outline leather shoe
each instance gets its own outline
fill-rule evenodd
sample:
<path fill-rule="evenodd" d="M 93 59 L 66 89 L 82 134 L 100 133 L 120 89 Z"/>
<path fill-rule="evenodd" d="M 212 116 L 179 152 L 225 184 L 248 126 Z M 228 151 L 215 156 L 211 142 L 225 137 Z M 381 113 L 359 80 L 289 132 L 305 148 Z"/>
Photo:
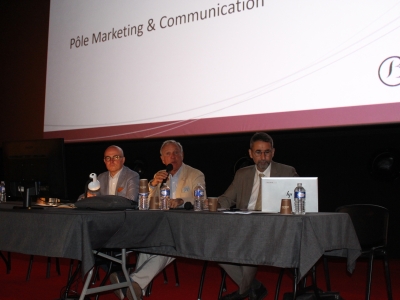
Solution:
<path fill-rule="evenodd" d="M 140 286 L 136 282 L 132 282 L 133 289 L 137 300 L 141 300 L 142 298 L 142 290 Z M 133 295 L 132 295 L 130 290 L 128 287 L 127 294 L 127 298 L 130 300 L 134 300 Z"/>
<path fill-rule="evenodd" d="M 265 298 L 267 296 L 268 292 L 264 285 L 262 284 L 260 284 L 258 288 L 251 287 L 249 294 L 249 300 L 261 300 Z"/>
<path fill-rule="evenodd" d="M 115 272 L 111 274 L 109 278 L 111 283 L 115 284 L 120 283 L 118 276 L 119 275 Z M 125 296 L 123 292 L 122 289 L 116 289 L 115 291 L 114 289 L 114 294 L 121 300 L 122 300 L 126 297 Z"/>
<path fill-rule="evenodd" d="M 232 293 L 225 296 L 220 299 L 223 300 L 239 300 L 246 299 L 248 297 L 249 293 L 249 291 L 246 292 L 242 294 L 239 293 L 239 291 L 236 291 Z"/>

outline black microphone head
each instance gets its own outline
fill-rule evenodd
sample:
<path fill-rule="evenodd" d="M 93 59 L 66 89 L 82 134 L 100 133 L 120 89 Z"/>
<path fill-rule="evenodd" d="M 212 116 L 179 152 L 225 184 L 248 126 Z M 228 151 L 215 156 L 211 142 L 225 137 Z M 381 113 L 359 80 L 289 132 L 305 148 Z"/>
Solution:
<path fill-rule="evenodd" d="M 166 167 L 166 171 L 169 173 L 172 171 L 173 167 L 173 165 L 172 164 L 168 164 Z"/>
<path fill-rule="evenodd" d="M 184 205 L 184 207 L 186 210 L 190 210 L 194 208 L 193 204 L 190 202 L 186 202 Z"/>
<path fill-rule="evenodd" d="M 172 164 L 168 164 L 166 167 L 166 171 L 169 175 L 172 170 L 173 168 L 173 165 Z M 161 186 L 165 183 L 166 183 L 168 177 L 166 178 L 161 182 Z"/>

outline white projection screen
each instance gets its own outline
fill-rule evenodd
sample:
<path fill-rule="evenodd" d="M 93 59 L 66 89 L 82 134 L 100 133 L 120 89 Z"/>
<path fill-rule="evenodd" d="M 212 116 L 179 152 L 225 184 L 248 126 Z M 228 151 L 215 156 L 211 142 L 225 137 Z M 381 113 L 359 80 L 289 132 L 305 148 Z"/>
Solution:
<path fill-rule="evenodd" d="M 44 132 L 45 139 L 63 137 L 67 142 L 113 140 L 242 132 L 372 124 L 400 123 L 400 0 L 227 0 L 67 0 L 51 0 L 50 12 Z"/>

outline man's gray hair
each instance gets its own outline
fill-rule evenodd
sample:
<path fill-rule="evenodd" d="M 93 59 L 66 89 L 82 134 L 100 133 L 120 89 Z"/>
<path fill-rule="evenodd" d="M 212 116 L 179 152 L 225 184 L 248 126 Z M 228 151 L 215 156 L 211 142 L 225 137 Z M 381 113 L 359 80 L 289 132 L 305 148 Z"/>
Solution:
<path fill-rule="evenodd" d="M 183 149 L 182 145 L 178 142 L 174 140 L 167 140 L 165 141 L 164 141 L 160 149 L 160 155 L 162 155 L 162 150 L 165 145 L 169 144 L 173 144 L 177 145 L 180 149 L 180 150 L 183 154 Z"/>

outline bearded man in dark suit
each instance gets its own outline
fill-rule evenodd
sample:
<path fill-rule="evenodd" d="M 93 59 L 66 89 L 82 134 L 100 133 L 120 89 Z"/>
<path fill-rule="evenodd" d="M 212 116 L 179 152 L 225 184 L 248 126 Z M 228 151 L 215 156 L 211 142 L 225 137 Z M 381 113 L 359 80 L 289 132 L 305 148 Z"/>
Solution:
<path fill-rule="evenodd" d="M 240 209 L 255 210 L 261 210 L 260 183 L 260 177 L 295 177 L 299 175 L 293 167 L 272 161 L 275 151 L 272 138 L 266 133 L 259 132 L 254 134 L 250 141 L 249 155 L 253 160 L 255 165 L 250 166 L 239 169 L 236 173 L 233 181 L 223 195 L 218 198 L 219 206 L 223 208 L 229 208 L 233 206 Z M 260 300 L 264 299 L 268 293 L 266 288 L 258 281 L 255 278 L 257 270 L 257 266 L 234 264 L 219 264 L 239 287 L 239 290 L 223 297 L 222 300 L 242 300 L 240 299 Z"/>

